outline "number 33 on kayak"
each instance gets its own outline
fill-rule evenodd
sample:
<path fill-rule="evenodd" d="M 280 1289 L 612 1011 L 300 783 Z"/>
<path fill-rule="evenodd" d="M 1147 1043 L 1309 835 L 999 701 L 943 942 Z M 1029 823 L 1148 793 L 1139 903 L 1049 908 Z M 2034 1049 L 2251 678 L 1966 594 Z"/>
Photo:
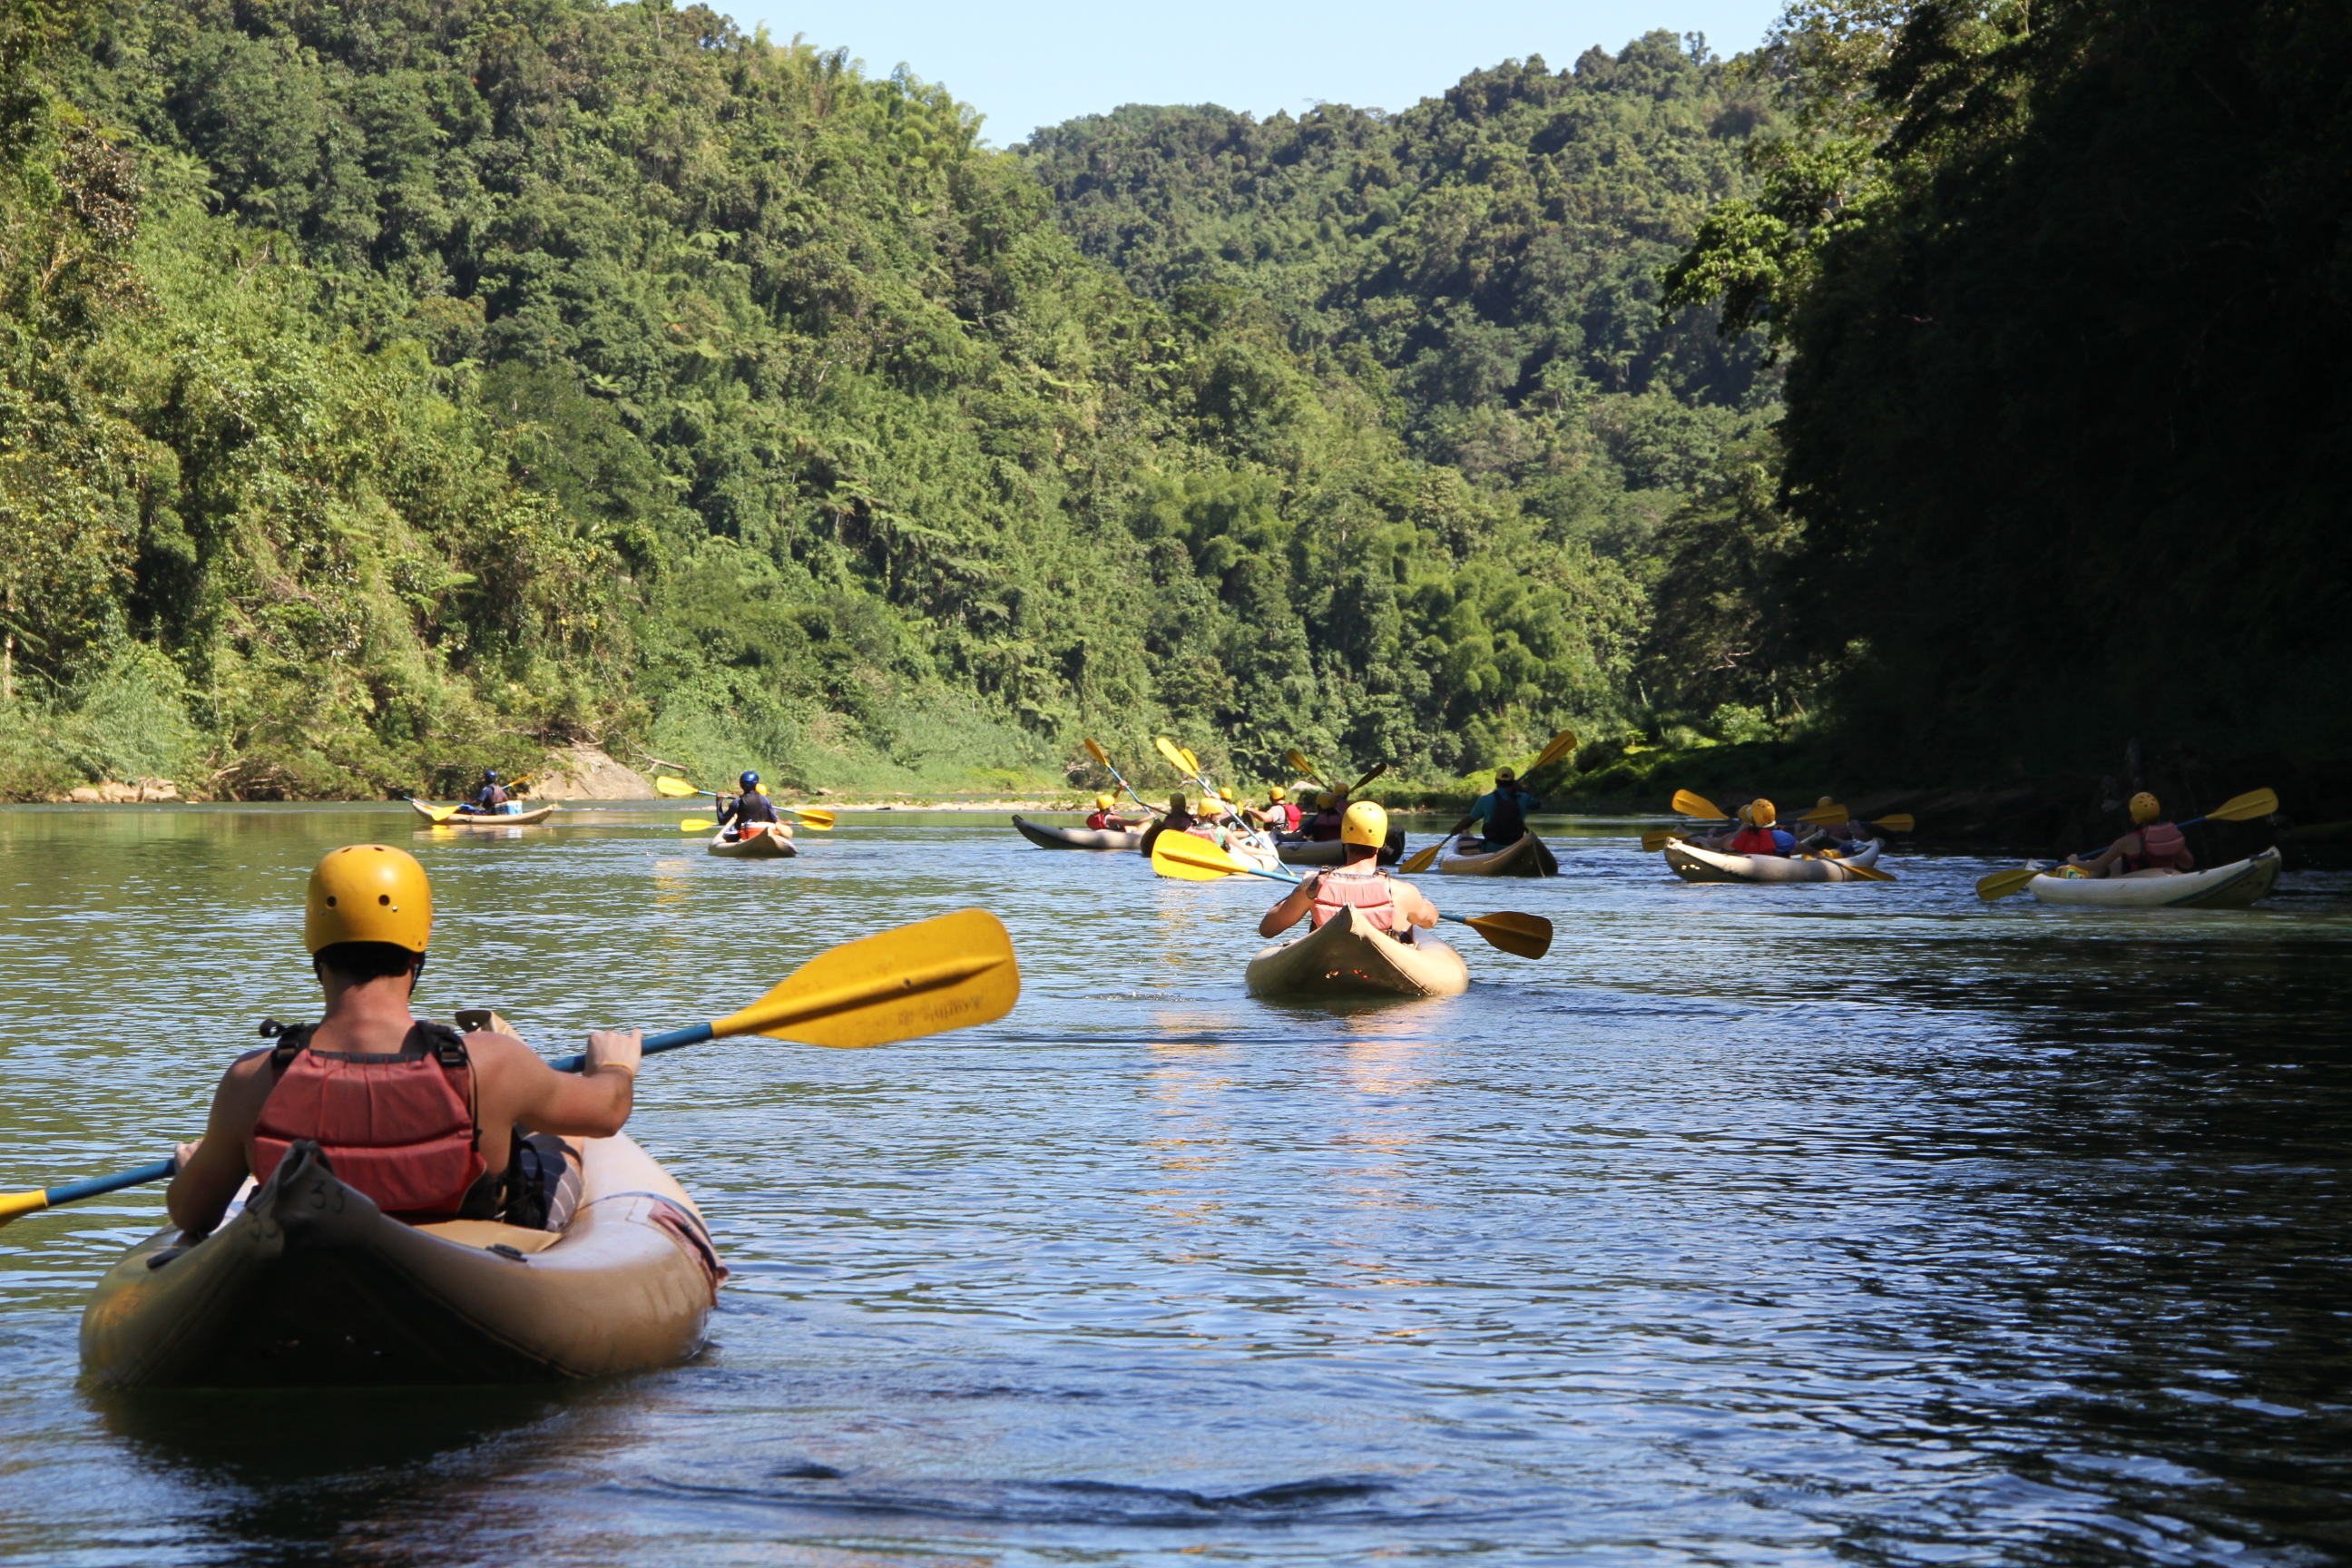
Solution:
<path fill-rule="evenodd" d="M 425 964 L 434 909 L 425 869 L 403 849 L 358 844 L 330 851 L 310 874 L 304 931 L 324 1006 L 316 1023 L 261 1025 L 267 1045 L 233 1063 L 216 1087 L 204 1136 L 163 1163 L 0 1199 L 0 1221 L 168 1176 L 171 1227 L 133 1248 L 100 1282 L 82 1319 L 83 1369 L 100 1386 L 268 1386 L 521 1382 L 585 1377 L 677 1363 L 699 1350 L 723 1267 L 693 1200 L 625 1133 L 642 1058 L 723 1037 L 756 1035 L 840 1048 L 870 1046 L 983 1024 L 1005 1016 L 1019 995 L 1018 966 L 1004 926 L 986 910 L 967 910 L 829 949 L 739 1013 L 648 1038 L 635 1030 L 592 1033 L 584 1055 L 548 1063 L 489 1015 L 467 1016 L 467 1031 L 415 1016 L 411 1005 Z"/>

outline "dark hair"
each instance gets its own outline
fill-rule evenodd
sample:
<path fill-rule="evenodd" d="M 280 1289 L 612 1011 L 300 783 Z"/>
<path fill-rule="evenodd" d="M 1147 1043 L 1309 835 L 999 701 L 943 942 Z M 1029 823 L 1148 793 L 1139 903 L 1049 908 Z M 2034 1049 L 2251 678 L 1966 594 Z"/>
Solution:
<path fill-rule="evenodd" d="M 378 978 L 422 972 L 425 955 L 389 942 L 349 942 L 327 945 L 314 953 L 314 971 L 322 975 L 331 969 L 350 983 L 360 984 Z"/>

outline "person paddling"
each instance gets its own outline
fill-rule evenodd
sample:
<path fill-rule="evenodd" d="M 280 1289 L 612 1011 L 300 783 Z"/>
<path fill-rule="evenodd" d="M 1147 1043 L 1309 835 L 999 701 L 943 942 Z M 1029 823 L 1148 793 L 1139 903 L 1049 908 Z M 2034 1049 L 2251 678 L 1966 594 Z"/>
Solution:
<path fill-rule="evenodd" d="M 1317 796 L 1317 814 L 1306 823 L 1307 837 L 1312 842 L 1329 842 L 1339 838 L 1343 816 L 1338 806 L 1338 795 L 1326 791 Z"/>
<path fill-rule="evenodd" d="M 458 805 L 457 812 L 462 815 L 499 815 L 511 797 L 509 794 L 499 783 L 497 771 L 493 768 L 485 768 L 481 785 L 471 798 Z"/>
<path fill-rule="evenodd" d="M 1528 833 L 1525 816 L 1538 806 L 1538 799 L 1519 787 L 1515 770 L 1507 765 L 1496 770 L 1494 789 L 1475 800 L 1468 815 L 1454 826 L 1447 837 L 1462 836 L 1475 824 L 1481 828 L 1477 838 L 1461 837 L 1461 852 L 1473 855 L 1509 847 Z"/>
<path fill-rule="evenodd" d="M 1095 797 L 1096 810 L 1087 817 L 1085 826 L 1089 829 L 1120 832 L 1130 830 L 1141 823 L 1130 823 L 1113 810 L 1117 799 L 1112 794 L 1101 793 Z"/>
<path fill-rule="evenodd" d="M 1798 847 L 1793 835 L 1777 826 L 1777 807 L 1768 799 L 1759 798 L 1738 809 L 1738 820 L 1741 825 L 1724 847 L 1728 853 L 1741 856 L 1790 857 Z"/>
<path fill-rule="evenodd" d="M 732 798 L 720 798 L 717 824 L 731 842 L 763 830 L 787 839 L 793 837 L 791 827 L 782 823 L 774 805 L 760 786 L 760 775 L 754 771 L 746 771 L 739 776 L 740 795 Z"/>
<path fill-rule="evenodd" d="M 1278 836 L 1288 837 L 1297 835 L 1301 819 L 1299 808 L 1286 797 L 1288 793 L 1284 785 L 1276 784 L 1269 786 L 1267 805 L 1252 809 L 1246 814 Z"/>
<path fill-rule="evenodd" d="M 2194 868 L 2195 859 L 2182 831 L 2162 814 L 2158 798 L 2144 790 L 2133 795 L 2127 805 L 2135 827 L 2089 861 L 2070 854 L 2067 864 L 2096 878 L 2167 874 Z"/>
<path fill-rule="evenodd" d="M 173 1223 L 194 1239 L 215 1227 L 248 1175 L 266 1183 L 297 1143 L 318 1144 L 335 1174 L 394 1218 L 415 1224 L 473 1217 L 557 1231 L 569 1223 L 583 1188 L 577 1140 L 618 1134 L 631 1112 L 642 1036 L 635 1030 L 590 1033 L 584 1072 L 559 1074 L 514 1036 L 488 1030 L 468 1034 L 414 1016 L 410 1007 L 425 957 L 433 911 L 425 869 L 403 849 L 356 844 L 328 852 L 311 873 L 306 896 L 305 939 L 324 997 L 324 1016 L 316 1025 L 262 1025 L 273 1044 L 242 1057 L 219 1079 L 204 1137 L 181 1147 L 166 1205 Z"/>
<path fill-rule="evenodd" d="M 1260 922 L 1261 936 L 1277 937 L 1309 913 L 1318 930 L 1345 908 L 1355 908 L 1360 918 L 1403 941 L 1412 942 L 1412 928 L 1433 929 L 1440 916 L 1434 904 L 1412 885 L 1378 868 L 1376 859 L 1389 835 L 1385 808 L 1370 801 L 1354 803 L 1346 811 L 1339 833 L 1345 858 L 1341 866 L 1313 873 L 1270 908 Z"/>

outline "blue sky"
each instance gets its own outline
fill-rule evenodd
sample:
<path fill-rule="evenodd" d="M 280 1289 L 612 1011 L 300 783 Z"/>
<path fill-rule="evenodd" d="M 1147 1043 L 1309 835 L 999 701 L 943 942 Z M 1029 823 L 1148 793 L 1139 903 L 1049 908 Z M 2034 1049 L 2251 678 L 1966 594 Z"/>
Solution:
<path fill-rule="evenodd" d="M 1022 141 L 1032 128 L 1132 102 L 1220 104 L 1265 115 L 1283 108 L 1296 113 L 1320 100 L 1398 110 L 1442 91 L 1471 69 L 1538 53 L 1557 70 L 1596 44 L 1612 51 L 1649 29 L 1705 33 L 1711 47 L 1727 56 L 1755 46 L 1780 9 L 1780 0 L 1436 0 L 1407 5 L 1394 0 L 1202 1 L 1150 6 L 1040 0 L 1011 6 L 893 0 L 713 0 L 747 29 L 763 24 L 780 42 L 800 34 L 821 47 L 845 47 L 877 76 L 903 62 L 987 115 L 983 136 L 999 146 Z"/>

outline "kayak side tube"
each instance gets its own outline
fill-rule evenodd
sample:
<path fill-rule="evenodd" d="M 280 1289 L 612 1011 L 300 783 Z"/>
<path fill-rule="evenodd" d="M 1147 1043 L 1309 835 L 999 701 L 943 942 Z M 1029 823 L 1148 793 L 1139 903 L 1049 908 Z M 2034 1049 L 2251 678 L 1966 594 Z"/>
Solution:
<path fill-rule="evenodd" d="M 415 1227 L 385 1217 L 367 1196 L 340 1181 L 312 1147 L 299 1146 L 216 1232 L 192 1246 L 169 1228 L 131 1250 L 97 1285 L 80 1324 L 84 1378 L 97 1387 L 260 1387 L 531 1383 L 583 1378 L 681 1363 L 701 1349 L 723 1269 L 693 1203 L 660 1166 L 624 1134 L 585 1144 L 582 1206 L 560 1235 L 478 1220 Z"/>

